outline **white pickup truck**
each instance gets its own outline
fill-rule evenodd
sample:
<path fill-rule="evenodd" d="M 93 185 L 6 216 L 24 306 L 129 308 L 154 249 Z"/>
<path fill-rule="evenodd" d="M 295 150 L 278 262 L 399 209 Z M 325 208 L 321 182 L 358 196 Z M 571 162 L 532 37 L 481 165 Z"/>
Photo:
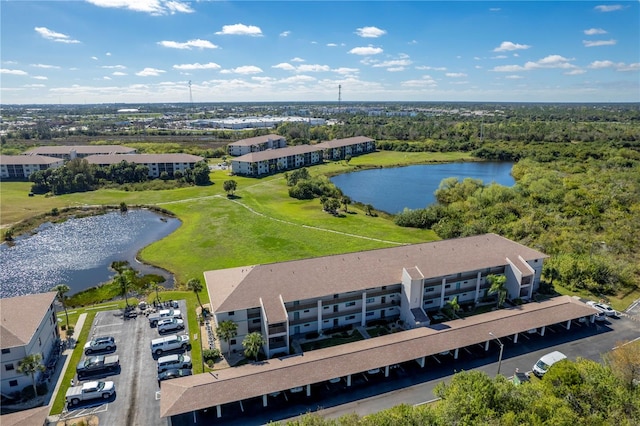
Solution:
<path fill-rule="evenodd" d="M 173 318 L 182 319 L 182 315 L 180 310 L 176 309 L 164 309 L 152 314 L 148 315 L 149 322 L 152 327 L 156 326 L 158 322 L 162 319 L 169 318 Z"/>
<path fill-rule="evenodd" d="M 108 399 L 115 394 L 115 386 L 113 381 L 92 381 L 81 384 L 82 385 L 69 388 L 66 393 L 66 401 L 72 405 L 76 405 L 83 401 L 101 398 L 104 399 Z"/>

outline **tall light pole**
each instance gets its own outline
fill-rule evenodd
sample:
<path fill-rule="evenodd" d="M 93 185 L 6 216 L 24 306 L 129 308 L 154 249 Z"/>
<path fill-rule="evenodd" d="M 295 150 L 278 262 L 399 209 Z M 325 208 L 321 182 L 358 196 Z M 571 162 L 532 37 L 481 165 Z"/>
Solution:
<path fill-rule="evenodd" d="M 500 347 L 500 349 L 498 365 L 497 375 L 499 375 L 500 374 L 501 366 L 502 359 L 504 346 L 500 339 L 491 332 L 488 333 L 492 336 L 493 336 L 498 343 Z"/>

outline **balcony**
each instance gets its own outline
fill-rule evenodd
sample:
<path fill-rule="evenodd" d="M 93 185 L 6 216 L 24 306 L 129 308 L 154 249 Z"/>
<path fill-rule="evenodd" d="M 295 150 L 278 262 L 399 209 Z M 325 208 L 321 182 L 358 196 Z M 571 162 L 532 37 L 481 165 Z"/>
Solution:
<path fill-rule="evenodd" d="M 361 307 L 354 307 L 356 308 L 344 309 L 337 312 L 323 313 L 322 318 L 324 320 L 342 317 L 344 316 L 361 314 L 363 312 L 362 311 Z"/>
<path fill-rule="evenodd" d="M 283 325 L 284 326 L 269 326 L 267 332 L 270 336 L 287 332 L 287 327 Z"/>

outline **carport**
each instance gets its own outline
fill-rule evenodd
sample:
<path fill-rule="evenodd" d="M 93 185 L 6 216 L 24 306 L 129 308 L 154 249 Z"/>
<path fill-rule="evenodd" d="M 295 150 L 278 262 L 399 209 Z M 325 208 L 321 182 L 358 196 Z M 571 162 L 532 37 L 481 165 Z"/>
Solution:
<path fill-rule="evenodd" d="M 424 368 L 426 357 L 452 350 L 456 359 L 460 348 L 478 344 L 488 346 L 494 336 L 499 338 L 510 336 L 517 342 L 517 335 L 528 330 L 561 323 L 569 327 L 572 320 L 587 317 L 594 319 L 595 309 L 569 296 L 563 296 L 540 302 L 535 302 L 430 326 L 418 328 L 342 345 L 279 358 L 274 358 L 250 364 L 163 382 L 161 392 L 161 417 L 168 417 L 215 407 L 218 417 L 222 417 L 222 406 L 262 396 L 263 406 L 267 405 L 267 395 L 298 387 L 304 387 L 308 396 L 311 392 L 311 384 L 323 382 L 338 377 L 346 377 L 347 386 L 351 385 L 351 375 L 377 368 L 384 368 L 385 377 L 389 375 L 389 366 L 413 360 Z"/>

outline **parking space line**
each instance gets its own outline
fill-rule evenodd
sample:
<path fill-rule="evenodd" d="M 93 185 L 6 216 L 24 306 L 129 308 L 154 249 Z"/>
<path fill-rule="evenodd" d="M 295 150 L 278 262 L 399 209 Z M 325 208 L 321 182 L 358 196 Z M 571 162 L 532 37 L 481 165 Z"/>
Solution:
<path fill-rule="evenodd" d="M 87 308 L 84 310 L 91 310 L 102 309 L 110 307 L 118 306 L 117 304 L 114 304 L 110 305 L 106 305 L 98 307 Z"/>
<path fill-rule="evenodd" d="M 160 400 L 161 395 L 161 391 L 156 391 L 155 394 L 155 398 L 156 402 L 158 400 Z"/>
<path fill-rule="evenodd" d="M 528 337 L 526 333 L 521 333 L 520 336 L 526 338 L 524 339 L 530 340 L 530 339 L 529 335 Z"/>
<path fill-rule="evenodd" d="M 472 352 L 466 347 L 462 348 L 470 355 L 472 355 Z"/>
<path fill-rule="evenodd" d="M 431 356 L 440 364 L 442 364 L 442 362 L 434 355 Z"/>

